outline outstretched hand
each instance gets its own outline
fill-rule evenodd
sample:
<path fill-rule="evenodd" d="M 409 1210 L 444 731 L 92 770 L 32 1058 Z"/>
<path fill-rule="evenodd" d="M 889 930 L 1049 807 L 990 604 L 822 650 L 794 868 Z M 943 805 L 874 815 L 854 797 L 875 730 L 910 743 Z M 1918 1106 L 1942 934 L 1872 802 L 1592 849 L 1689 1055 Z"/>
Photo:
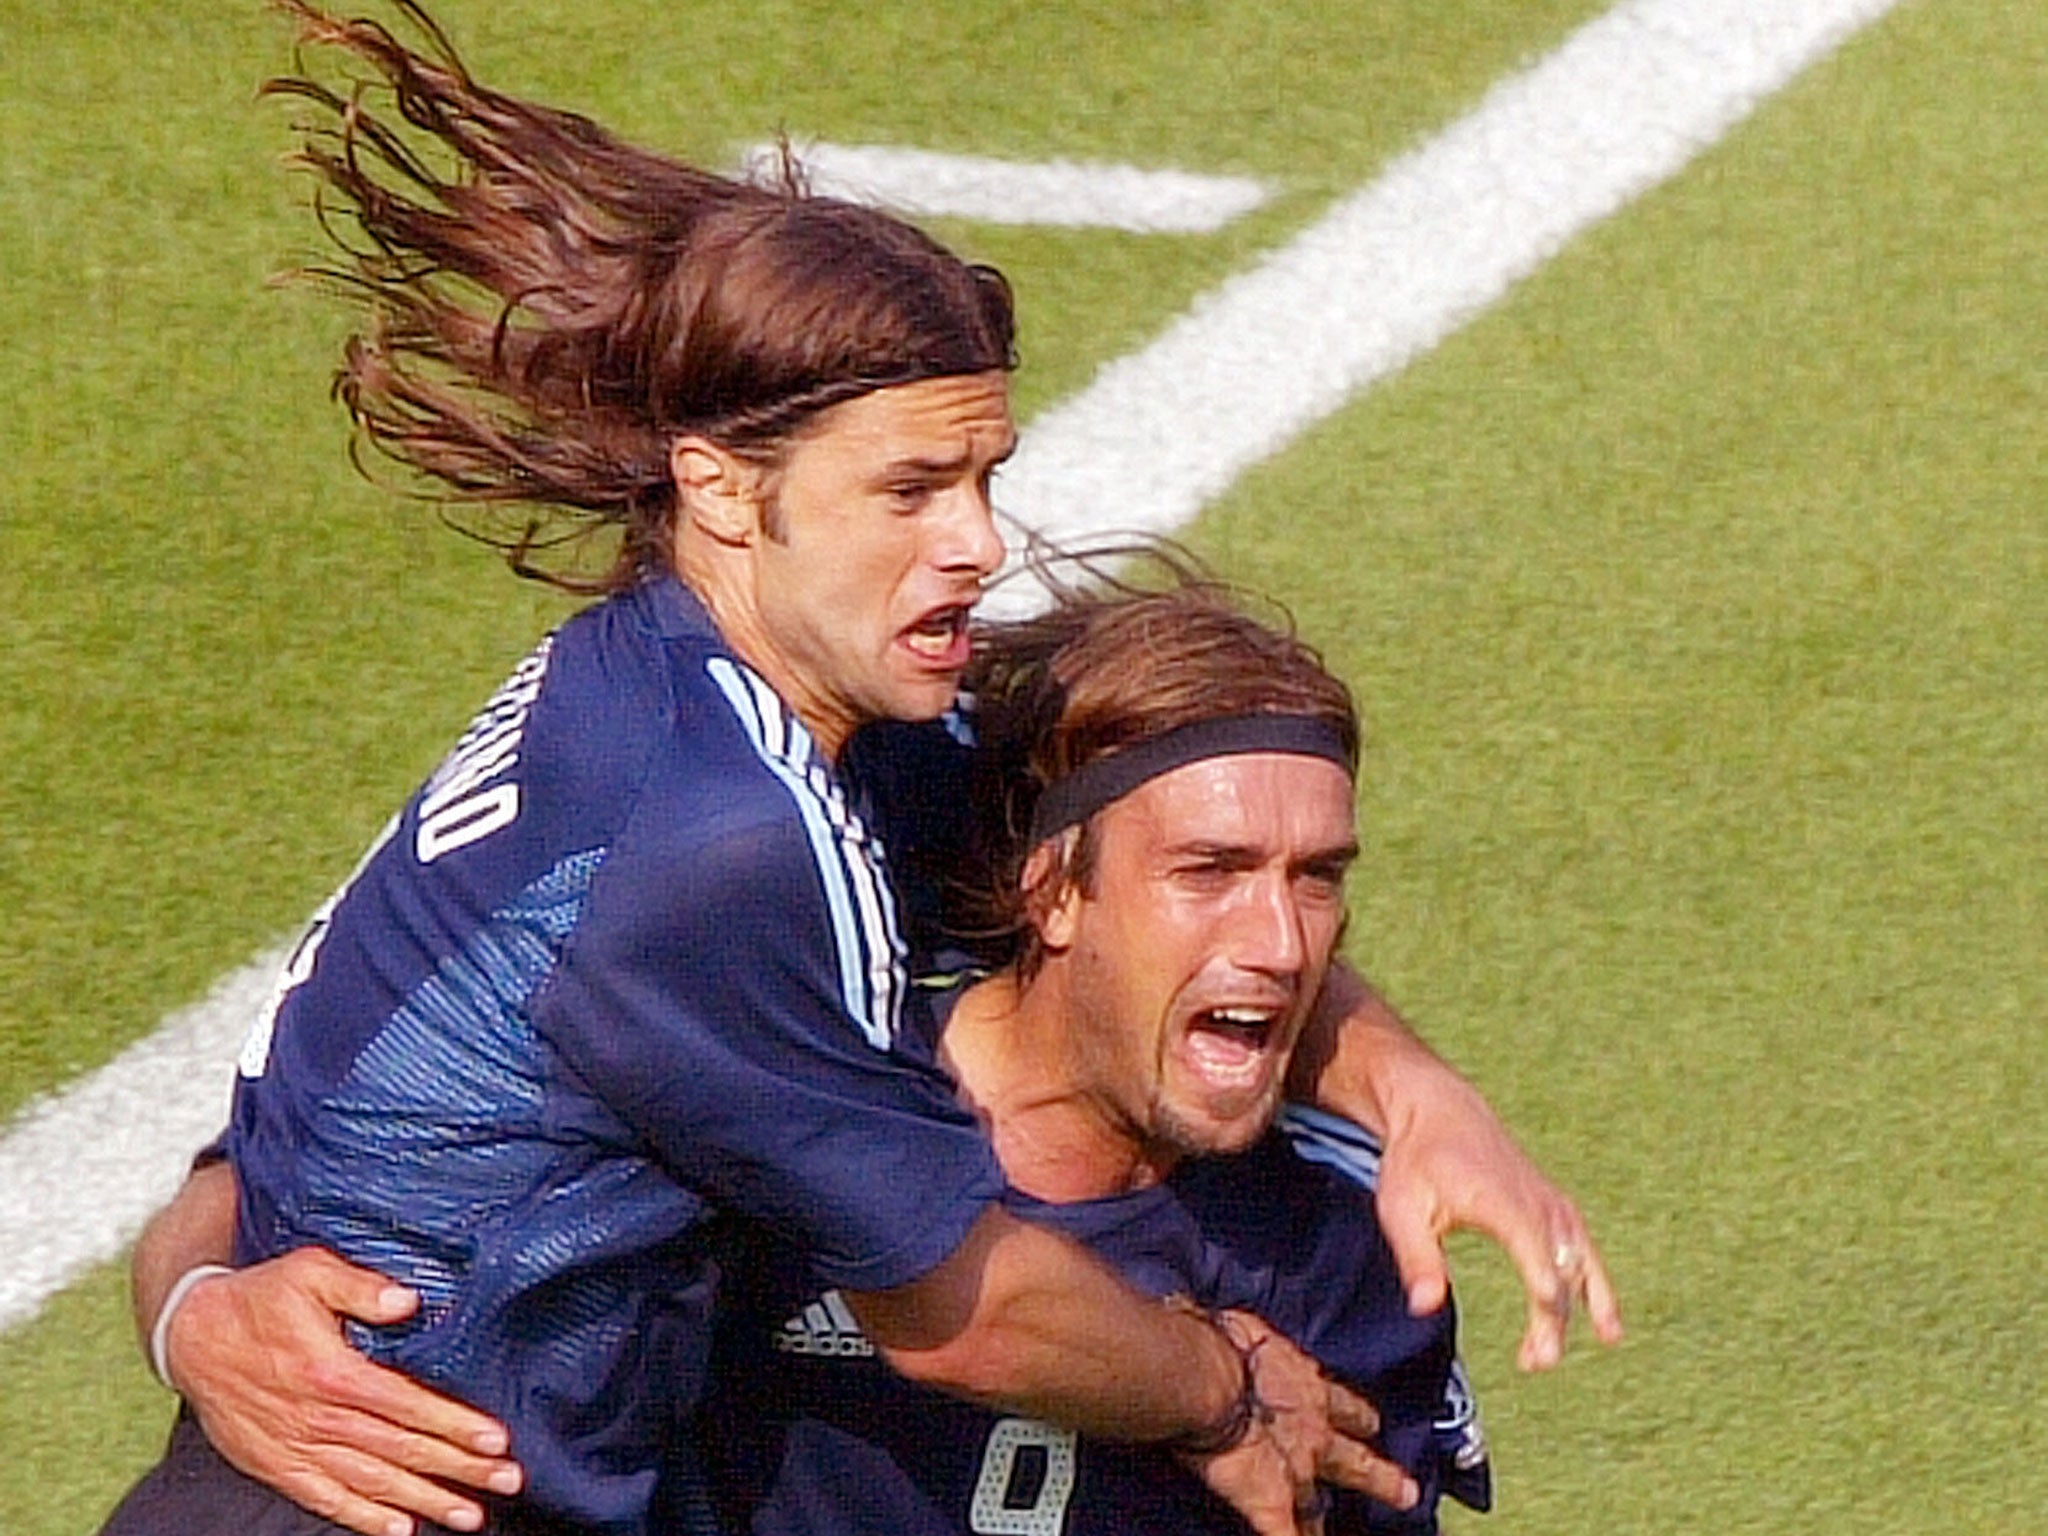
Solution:
<path fill-rule="evenodd" d="M 1517 1359 L 1522 1370 L 1546 1370 L 1562 1360 L 1573 1310 L 1582 1308 L 1602 1343 L 1617 1343 L 1624 1333 L 1618 1303 L 1603 1261 L 1577 1205 L 1541 1173 L 1476 1090 L 1445 1066 L 1419 1089 L 1414 1078 L 1389 1123 L 1377 1197 L 1378 1216 L 1400 1271 L 1412 1313 L 1423 1315 L 1443 1306 L 1450 1285 L 1443 1238 L 1454 1228 L 1474 1229 L 1501 1244 L 1518 1268 L 1528 1305 Z"/>
<path fill-rule="evenodd" d="M 307 1248 L 196 1284 L 171 1320 L 165 1350 L 171 1383 L 183 1394 L 216 1450 L 236 1467 L 322 1517 L 369 1536 L 412 1536 L 417 1516 L 457 1531 L 479 1530 L 485 1517 L 479 1502 L 442 1484 L 512 1494 L 522 1485 L 521 1468 L 508 1458 L 508 1432 L 496 1420 L 366 1359 L 347 1343 L 340 1329 L 344 1318 L 378 1325 L 402 1321 L 418 1308 L 417 1294 L 322 1250 Z"/>
<path fill-rule="evenodd" d="M 1325 1483 L 1351 1488 L 1398 1509 L 1410 1508 L 1420 1495 L 1416 1483 L 1401 1466 L 1378 1453 L 1367 1443 L 1379 1428 L 1379 1416 L 1368 1402 L 1324 1376 L 1317 1364 L 1258 1317 L 1243 1312 L 1225 1312 L 1217 1321 L 1249 1362 L 1257 1409 L 1245 1437 L 1228 1450 L 1191 1461 L 1201 1479 L 1240 1513 L 1259 1536 L 1320 1536 L 1327 1505 Z"/>
<path fill-rule="evenodd" d="M 1501 1244 L 1518 1268 L 1527 1299 L 1527 1322 L 1517 1357 L 1523 1370 L 1549 1369 L 1562 1359 L 1573 1311 L 1582 1308 L 1602 1343 L 1617 1343 L 1624 1333 L 1615 1291 L 1579 1208 L 1524 1153 L 1481 1094 L 1410 1031 L 1384 999 L 1347 964 L 1332 968 L 1297 1056 L 1292 1084 L 1316 1105 L 1369 1127 L 1384 1140 L 1376 1202 L 1380 1223 L 1399 1267 L 1411 1312 L 1422 1316 L 1442 1306 L 1450 1290 L 1444 1239 L 1452 1229 L 1473 1229 Z"/>

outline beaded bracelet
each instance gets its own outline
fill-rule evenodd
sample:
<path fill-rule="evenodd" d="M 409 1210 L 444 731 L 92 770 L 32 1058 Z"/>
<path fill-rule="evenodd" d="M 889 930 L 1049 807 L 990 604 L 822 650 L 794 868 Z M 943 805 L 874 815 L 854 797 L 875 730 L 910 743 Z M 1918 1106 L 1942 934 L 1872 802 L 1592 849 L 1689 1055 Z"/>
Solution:
<path fill-rule="evenodd" d="M 1239 1391 L 1222 1415 L 1211 1425 L 1177 1435 L 1164 1442 L 1167 1448 L 1179 1454 L 1200 1460 L 1223 1454 L 1242 1444 L 1255 1426 L 1272 1423 L 1274 1412 L 1257 1391 L 1253 1361 L 1264 1340 L 1247 1345 L 1240 1342 L 1219 1312 L 1202 1306 L 1186 1295 L 1178 1294 L 1165 1298 L 1165 1305 L 1172 1310 L 1198 1319 L 1214 1329 L 1230 1347 L 1240 1363 L 1241 1381 Z"/>

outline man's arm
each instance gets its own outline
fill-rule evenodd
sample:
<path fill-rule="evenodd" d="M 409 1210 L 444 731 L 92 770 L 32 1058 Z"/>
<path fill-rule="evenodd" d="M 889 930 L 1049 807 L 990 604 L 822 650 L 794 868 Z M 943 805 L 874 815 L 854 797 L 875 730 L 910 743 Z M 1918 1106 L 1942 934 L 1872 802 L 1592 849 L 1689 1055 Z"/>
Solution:
<path fill-rule="evenodd" d="M 507 1458 L 507 1433 L 495 1420 L 363 1358 L 341 1336 L 342 1319 L 391 1324 L 412 1314 L 417 1294 L 321 1250 L 304 1249 L 247 1269 L 211 1276 L 190 1287 L 166 1326 L 162 1354 L 168 1383 L 185 1396 L 216 1449 L 232 1464 L 317 1514 L 370 1536 L 410 1536 L 418 1516 L 459 1532 L 482 1527 L 483 1507 L 440 1483 L 511 1494 L 521 1486 L 521 1470 Z M 181 1275 L 231 1258 L 237 1194 L 232 1168 L 218 1162 L 199 1169 L 145 1229 L 131 1263 L 132 1309 L 147 1349 L 164 1303 Z"/>
<path fill-rule="evenodd" d="M 1378 1427 L 1373 1411 L 1256 1320 L 1232 1315 L 1237 1344 L 1217 1326 L 1140 1296 L 1072 1243 L 991 1207 L 951 1257 L 914 1284 L 848 1298 L 889 1363 L 924 1384 L 1117 1439 L 1198 1441 L 1221 1425 L 1243 1431 L 1224 1451 L 1195 1457 L 1196 1470 L 1264 1536 L 1288 1536 L 1308 1527 L 1316 1480 L 1337 1481 L 1404 1508 L 1416 1495 L 1407 1475 L 1362 1444 Z M 415 1514 L 458 1530 L 479 1528 L 483 1510 L 430 1480 L 511 1493 L 518 1478 L 497 1423 L 360 1357 L 339 1335 L 341 1317 L 388 1323 L 411 1313 L 414 1293 L 310 1248 L 193 1286 L 166 1330 L 169 1371 L 219 1451 L 238 1467 L 316 1512 L 369 1536 L 409 1536 Z M 201 1171 L 148 1229 L 135 1257 L 136 1318 L 146 1338 L 176 1275 L 224 1256 L 232 1233 L 234 1181 L 225 1167 Z M 1248 1354 L 1263 1410 L 1239 1417 Z"/>
<path fill-rule="evenodd" d="M 1546 1369 L 1561 1360 L 1574 1301 L 1584 1306 L 1598 1338 L 1610 1345 L 1622 1336 L 1622 1321 L 1611 1284 L 1580 1210 L 1523 1152 L 1479 1092 L 1417 1038 L 1364 979 L 1341 964 L 1332 971 L 1295 1059 L 1290 1086 L 1299 1097 L 1375 1130 L 1385 1143 L 1377 1205 L 1380 1221 L 1399 1265 L 1413 1311 L 1424 1314 L 1444 1304 L 1449 1282 L 1442 1241 L 1452 1228 L 1474 1228 L 1502 1244 L 1518 1267 L 1527 1297 L 1527 1323 L 1517 1359 L 1523 1369 Z"/>
<path fill-rule="evenodd" d="M 1108 1439 L 1211 1444 L 1188 1456 L 1197 1474 L 1265 1536 L 1286 1536 L 1313 1524 L 1317 1481 L 1338 1482 L 1401 1509 L 1414 1504 L 1419 1490 L 1402 1468 L 1365 1446 L 1380 1425 L 1371 1405 L 1327 1378 L 1313 1361 L 1259 1319 L 1235 1312 L 1213 1320 L 1145 1298 L 1064 1238 L 991 1206 L 948 1260 L 914 1284 L 887 1292 L 846 1294 L 861 1325 L 894 1370 L 924 1385 Z"/>

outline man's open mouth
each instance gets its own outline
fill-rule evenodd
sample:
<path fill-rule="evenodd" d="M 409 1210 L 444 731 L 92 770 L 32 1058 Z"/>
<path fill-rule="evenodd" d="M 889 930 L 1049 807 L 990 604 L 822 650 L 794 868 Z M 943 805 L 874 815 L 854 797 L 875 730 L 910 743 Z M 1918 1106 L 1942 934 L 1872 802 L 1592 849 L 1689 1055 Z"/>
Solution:
<path fill-rule="evenodd" d="M 1281 1011 L 1278 1007 L 1224 1006 L 1202 1010 L 1190 1020 L 1186 1033 L 1186 1056 L 1202 1078 L 1218 1088 L 1241 1088 L 1256 1085 L 1268 1071 L 1270 1050 L 1279 1027 Z"/>
<path fill-rule="evenodd" d="M 947 605 L 932 610 L 902 632 L 903 643 L 919 658 L 935 666 L 958 667 L 965 665 L 968 651 L 968 624 L 972 604 L 960 603 Z"/>

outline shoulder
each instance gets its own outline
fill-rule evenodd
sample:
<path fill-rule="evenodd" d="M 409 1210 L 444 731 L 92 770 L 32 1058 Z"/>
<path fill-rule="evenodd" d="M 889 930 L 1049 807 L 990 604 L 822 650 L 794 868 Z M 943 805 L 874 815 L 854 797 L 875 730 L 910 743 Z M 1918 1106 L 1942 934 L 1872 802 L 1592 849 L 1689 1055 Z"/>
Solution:
<path fill-rule="evenodd" d="M 765 843 L 801 849 L 810 823 L 842 824 L 852 820 L 834 772 L 795 716 L 763 679 L 735 657 L 701 609 L 677 582 L 663 580 L 615 597 L 580 613 L 559 635 L 538 710 L 545 709 L 547 770 L 560 778 L 560 795 L 590 803 L 629 795 L 635 803 L 629 837 L 658 846 L 664 859 L 681 854 L 715 858 L 724 846 L 738 859 L 759 858 Z"/>
<path fill-rule="evenodd" d="M 1208 1242 L 1221 1252 L 1236 1287 L 1251 1294 L 1253 1306 L 1311 1350 L 1334 1333 L 1378 1332 L 1397 1354 L 1415 1347 L 1436 1325 L 1409 1317 L 1395 1262 L 1379 1226 L 1370 1191 L 1353 1172 L 1322 1157 L 1319 1143 L 1299 1143 L 1278 1127 L 1255 1147 L 1237 1156 L 1198 1159 L 1176 1173 L 1174 1183 Z"/>
<path fill-rule="evenodd" d="M 1271 1131 L 1243 1154 L 1192 1159 L 1175 1172 L 1173 1184 L 1208 1236 L 1228 1238 L 1239 1249 L 1301 1256 L 1308 1240 L 1325 1231 L 1345 1237 L 1345 1247 L 1372 1247 L 1364 1235 L 1378 1236 L 1372 1200 L 1379 1145 L 1360 1127 L 1322 1115 L 1333 1123 L 1327 1127 L 1299 1122 L 1291 1105 Z"/>

